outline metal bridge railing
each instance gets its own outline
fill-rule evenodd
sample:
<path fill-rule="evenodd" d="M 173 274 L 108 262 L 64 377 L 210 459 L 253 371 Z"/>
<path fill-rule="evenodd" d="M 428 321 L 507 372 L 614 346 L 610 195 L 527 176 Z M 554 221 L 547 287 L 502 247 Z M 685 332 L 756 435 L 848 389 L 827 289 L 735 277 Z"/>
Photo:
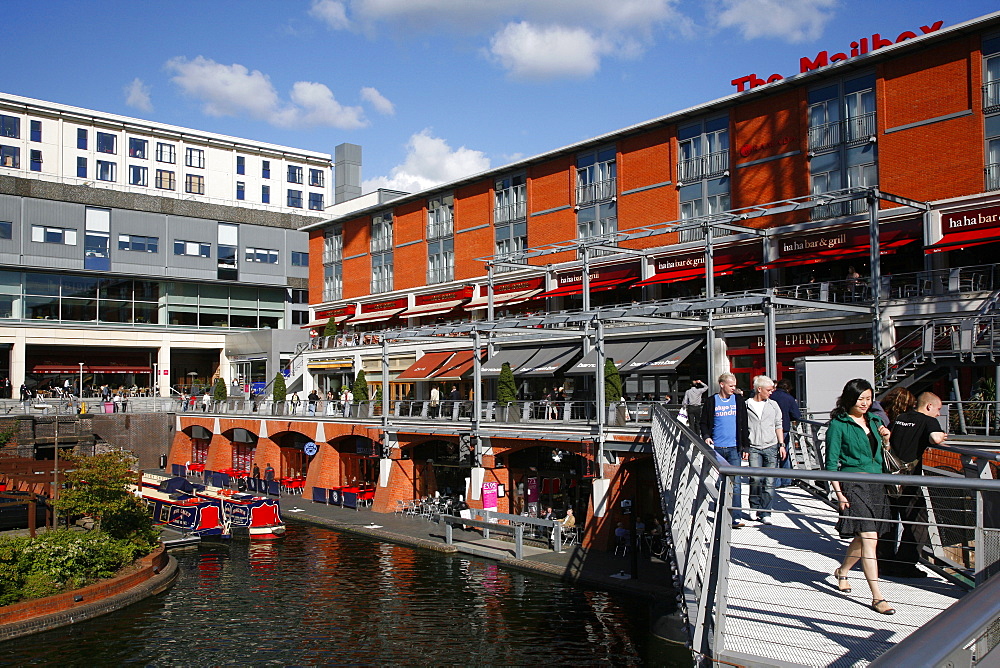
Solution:
<path fill-rule="evenodd" d="M 993 452 L 947 447 L 933 454 L 923 476 L 895 476 L 824 471 L 824 431 L 818 423 L 800 424 L 795 431 L 794 470 L 728 466 L 702 441 L 664 409 L 654 408 L 652 427 L 654 459 L 666 521 L 668 552 L 675 570 L 675 583 L 695 658 L 743 664 L 852 665 L 871 661 L 947 609 L 972 586 L 982 586 L 1000 565 L 1000 481 L 985 479 L 992 471 Z M 871 594 L 858 568 L 850 573 L 854 591 L 848 594 L 838 592 L 831 574 L 844 556 L 846 542 L 840 540 L 835 527 L 838 517 L 827 491 L 831 480 L 877 483 L 902 482 L 919 488 L 927 501 L 929 546 L 924 548 L 922 564 L 933 572 L 924 580 L 882 579 L 882 592 L 900 613 L 887 618 L 870 611 Z M 735 513 L 747 513 L 746 498 L 734 498 L 734 482 L 747 476 L 754 478 L 790 478 L 797 484 L 777 491 L 770 526 L 747 519 L 745 528 L 733 528 Z M 987 612 L 996 627 L 1000 614 L 1000 600 L 992 598 Z M 947 642 L 966 642 L 967 634 L 954 632 Z M 996 643 L 990 631 L 981 633 L 990 649 Z M 894 530 L 915 522 L 891 523 Z"/>

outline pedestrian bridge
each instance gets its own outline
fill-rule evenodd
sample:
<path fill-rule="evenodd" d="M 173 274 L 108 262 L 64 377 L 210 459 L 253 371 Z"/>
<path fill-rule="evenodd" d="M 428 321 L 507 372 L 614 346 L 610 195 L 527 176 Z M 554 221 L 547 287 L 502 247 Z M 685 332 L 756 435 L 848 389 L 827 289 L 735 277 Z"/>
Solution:
<path fill-rule="evenodd" d="M 926 579 L 882 578 L 882 593 L 897 611 L 892 617 L 871 610 L 871 593 L 858 566 L 849 574 L 853 592 L 840 593 L 832 576 L 848 544 L 836 534 L 837 510 L 827 500 L 827 483 L 833 479 L 847 480 L 852 474 L 822 472 L 809 462 L 822 461 L 823 443 L 812 424 L 797 430 L 795 448 L 797 471 L 726 466 L 709 447 L 662 407 L 653 412 L 653 447 L 677 590 L 696 662 L 758 666 L 961 665 L 996 665 L 1000 652 L 989 653 L 1000 640 L 996 622 L 1000 616 L 1000 590 L 1000 581 L 987 578 L 1000 567 L 1000 481 L 927 467 L 926 476 L 910 478 L 921 486 L 929 500 L 931 544 L 925 550 Z M 733 476 L 749 474 L 793 478 L 797 485 L 778 489 L 770 527 L 751 520 L 741 529 L 732 528 Z M 960 467 L 989 476 L 998 451 L 949 448 L 947 453 Z M 883 483 L 896 477 L 868 475 L 864 480 Z M 747 507 L 745 496 L 738 505 Z"/>

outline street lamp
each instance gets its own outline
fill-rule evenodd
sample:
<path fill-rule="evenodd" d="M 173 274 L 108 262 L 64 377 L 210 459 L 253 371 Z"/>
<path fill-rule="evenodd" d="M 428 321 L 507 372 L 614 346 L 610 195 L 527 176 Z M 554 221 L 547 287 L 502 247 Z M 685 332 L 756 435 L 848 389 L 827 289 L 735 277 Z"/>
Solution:
<path fill-rule="evenodd" d="M 84 362 L 78 363 L 79 367 L 79 391 L 78 396 L 82 402 L 83 396 L 83 376 Z"/>

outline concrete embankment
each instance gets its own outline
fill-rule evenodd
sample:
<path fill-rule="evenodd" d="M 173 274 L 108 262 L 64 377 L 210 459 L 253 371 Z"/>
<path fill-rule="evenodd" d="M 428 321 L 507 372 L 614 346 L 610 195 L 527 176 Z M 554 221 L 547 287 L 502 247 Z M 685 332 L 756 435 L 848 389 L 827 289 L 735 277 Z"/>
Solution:
<path fill-rule="evenodd" d="M 128 572 L 74 591 L 24 602 L 0 608 L 0 641 L 7 640 L 91 619 L 117 610 L 164 591 L 175 581 L 178 573 L 177 563 L 161 544 L 155 551 L 139 560 Z"/>

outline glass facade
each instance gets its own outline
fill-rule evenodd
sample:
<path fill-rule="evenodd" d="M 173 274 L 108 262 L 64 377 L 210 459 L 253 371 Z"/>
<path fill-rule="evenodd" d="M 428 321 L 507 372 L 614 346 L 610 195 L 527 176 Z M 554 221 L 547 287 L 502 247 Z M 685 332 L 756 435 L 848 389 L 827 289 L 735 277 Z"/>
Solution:
<path fill-rule="evenodd" d="M 284 320 L 285 290 L 281 288 L 265 288 L 123 278 L 108 278 L 80 275 L 53 274 L 42 272 L 0 271 L 0 318 L 8 319 L 165 325 L 198 327 L 281 328 Z"/>

